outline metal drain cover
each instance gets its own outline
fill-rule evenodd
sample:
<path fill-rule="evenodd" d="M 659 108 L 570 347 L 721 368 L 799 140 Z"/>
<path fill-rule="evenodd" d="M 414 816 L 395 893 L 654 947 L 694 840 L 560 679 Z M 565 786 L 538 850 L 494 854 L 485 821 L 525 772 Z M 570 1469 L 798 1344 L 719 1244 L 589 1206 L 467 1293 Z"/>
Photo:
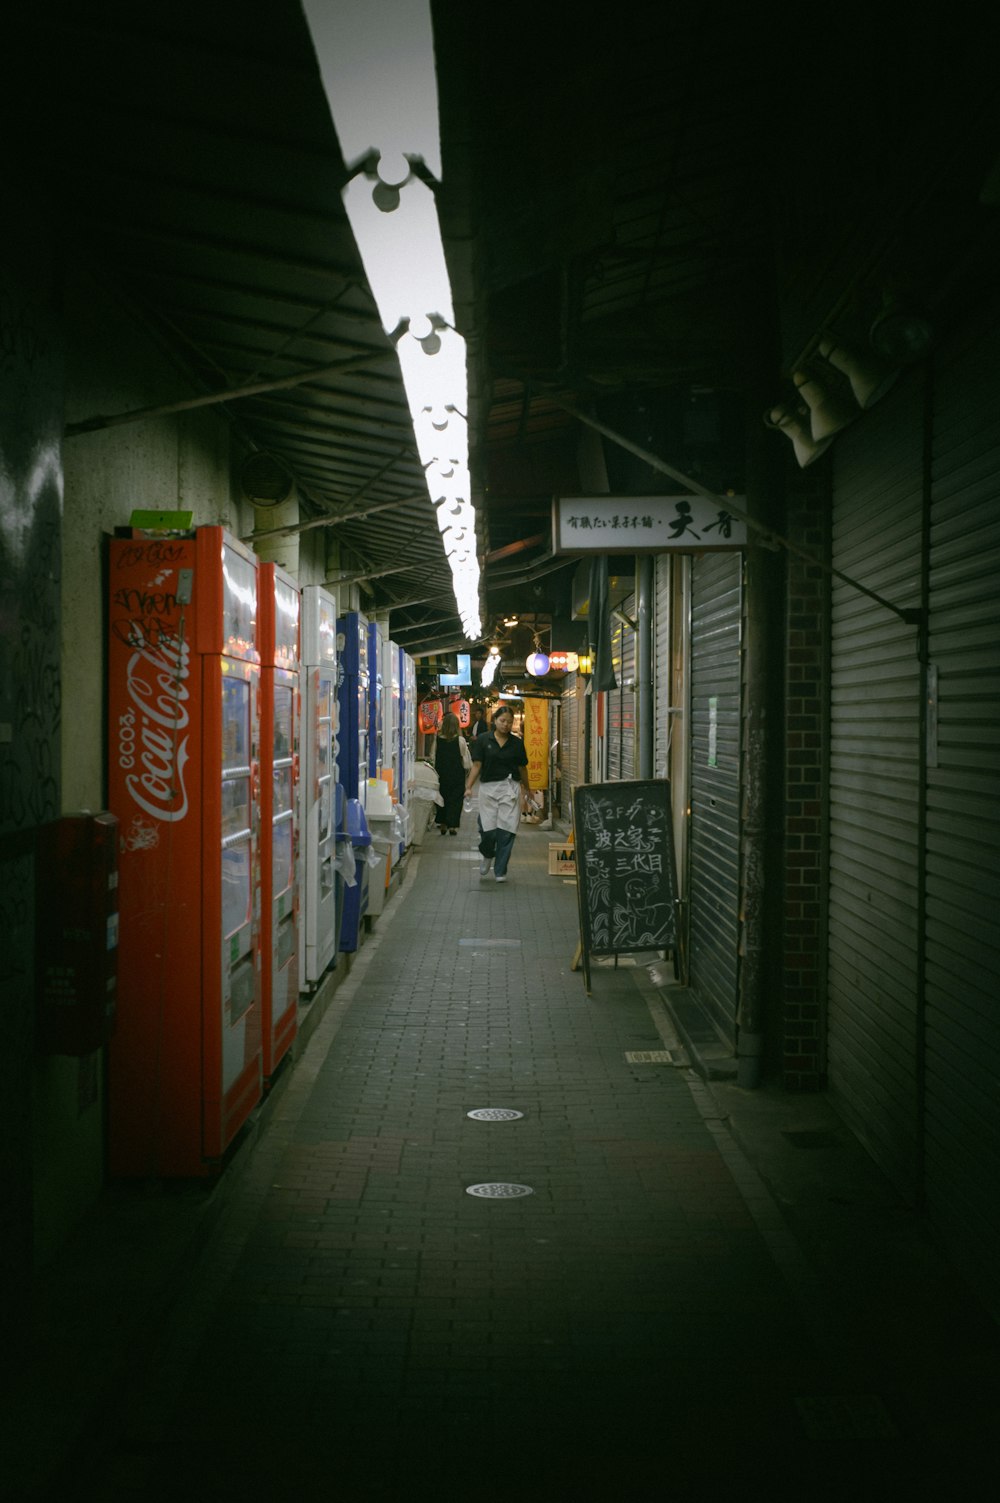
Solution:
<path fill-rule="evenodd" d="M 669 1050 L 648 1050 L 646 1051 L 626 1051 L 625 1056 L 626 1062 L 632 1064 L 674 1064 L 674 1058 Z"/>
<path fill-rule="evenodd" d="M 488 1108 L 473 1109 L 467 1113 L 467 1117 L 479 1121 L 493 1121 L 500 1122 L 511 1121 L 523 1118 L 525 1113 L 512 1109 L 500 1108 Z"/>
<path fill-rule="evenodd" d="M 517 1198 L 533 1194 L 533 1188 L 522 1184 L 507 1182 L 488 1182 L 467 1187 L 466 1194 L 482 1198 Z"/>
<path fill-rule="evenodd" d="M 457 944 L 461 947 L 506 948 L 518 948 L 522 947 L 522 941 L 518 939 L 490 938 L 460 938 Z"/>

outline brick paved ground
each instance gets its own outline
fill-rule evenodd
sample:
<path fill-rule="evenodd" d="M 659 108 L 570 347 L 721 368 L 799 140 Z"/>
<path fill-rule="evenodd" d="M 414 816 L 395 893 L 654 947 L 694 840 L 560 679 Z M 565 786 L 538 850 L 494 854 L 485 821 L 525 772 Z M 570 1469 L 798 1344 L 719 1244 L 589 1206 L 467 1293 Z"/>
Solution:
<path fill-rule="evenodd" d="M 756 1172 L 735 1145 L 708 1089 L 683 1068 L 626 1062 L 626 1051 L 663 1048 L 635 970 L 595 968 L 591 998 L 569 964 L 576 941 L 575 888 L 546 873 L 547 834 L 530 830 L 519 837 L 506 886 L 480 880 L 471 834 L 425 844 L 300 1061 L 172 1316 L 166 1336 L 50 1490 L 50 1498 L 439 1498 L 447 1500 L 710 1497 L 766 1489 L 777 1497 L 880 1496 L 919 1454 L 928 1414 L 908 1402 L 885 1357 L 845 1324 Z M 519 1199 L 474 1199 L 467 1186 L 498 1181 L 529 1185 L 534 1193 Z M 466 1113 L 481 1106 L 517 1109 L 516 1122 L 473 1122 Z"/>

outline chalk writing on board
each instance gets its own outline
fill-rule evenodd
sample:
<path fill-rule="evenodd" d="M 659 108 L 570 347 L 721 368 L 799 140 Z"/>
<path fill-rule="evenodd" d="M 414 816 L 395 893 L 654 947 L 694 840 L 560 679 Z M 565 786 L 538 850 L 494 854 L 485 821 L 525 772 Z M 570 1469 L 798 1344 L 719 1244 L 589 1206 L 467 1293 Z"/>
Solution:
<path fill-rule="evenodd" d="M 574 791 L 581 911 L 585 948 L 595 953 L 614 953 L 647 949 L 671 949 L 676 941 L 673 856 L 668 785 L 662 781 L 584 786 Z"/>

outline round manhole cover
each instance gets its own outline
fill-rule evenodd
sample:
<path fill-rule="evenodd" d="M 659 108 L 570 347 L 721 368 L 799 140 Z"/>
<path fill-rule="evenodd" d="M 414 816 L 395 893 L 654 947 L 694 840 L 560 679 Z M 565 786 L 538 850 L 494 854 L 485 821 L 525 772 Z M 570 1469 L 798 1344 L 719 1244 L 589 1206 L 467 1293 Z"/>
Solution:
<path fill-rule="evenodd" d="M 468 1112 L 466 1117 L 479 1121 L 503 1122 L 522 1119 L 525 1114 L 517 1110 L 504 1108 L 480 1108 Z"/>
<path fill-rule="evenodd" d="M 533 1194 L 533 1188 L 522 1184 L 506 1182 L 488 1182 L 467 1187 L 466 1193 L 481 1198 L 517 1198 Z"/>

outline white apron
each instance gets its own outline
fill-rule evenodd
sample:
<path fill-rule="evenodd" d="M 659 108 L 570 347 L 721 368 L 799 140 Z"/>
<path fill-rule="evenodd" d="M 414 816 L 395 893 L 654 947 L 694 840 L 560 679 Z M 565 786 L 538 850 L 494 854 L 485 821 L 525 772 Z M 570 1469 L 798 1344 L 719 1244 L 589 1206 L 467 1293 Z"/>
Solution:
<path fill-rule="evenodd" d="M 519 830 L 521 783 L 518 779 L 508 778 L 501 782 L 479 783 L 479 817 L 484 831 L 499 829 L 515 835 Z"/>

